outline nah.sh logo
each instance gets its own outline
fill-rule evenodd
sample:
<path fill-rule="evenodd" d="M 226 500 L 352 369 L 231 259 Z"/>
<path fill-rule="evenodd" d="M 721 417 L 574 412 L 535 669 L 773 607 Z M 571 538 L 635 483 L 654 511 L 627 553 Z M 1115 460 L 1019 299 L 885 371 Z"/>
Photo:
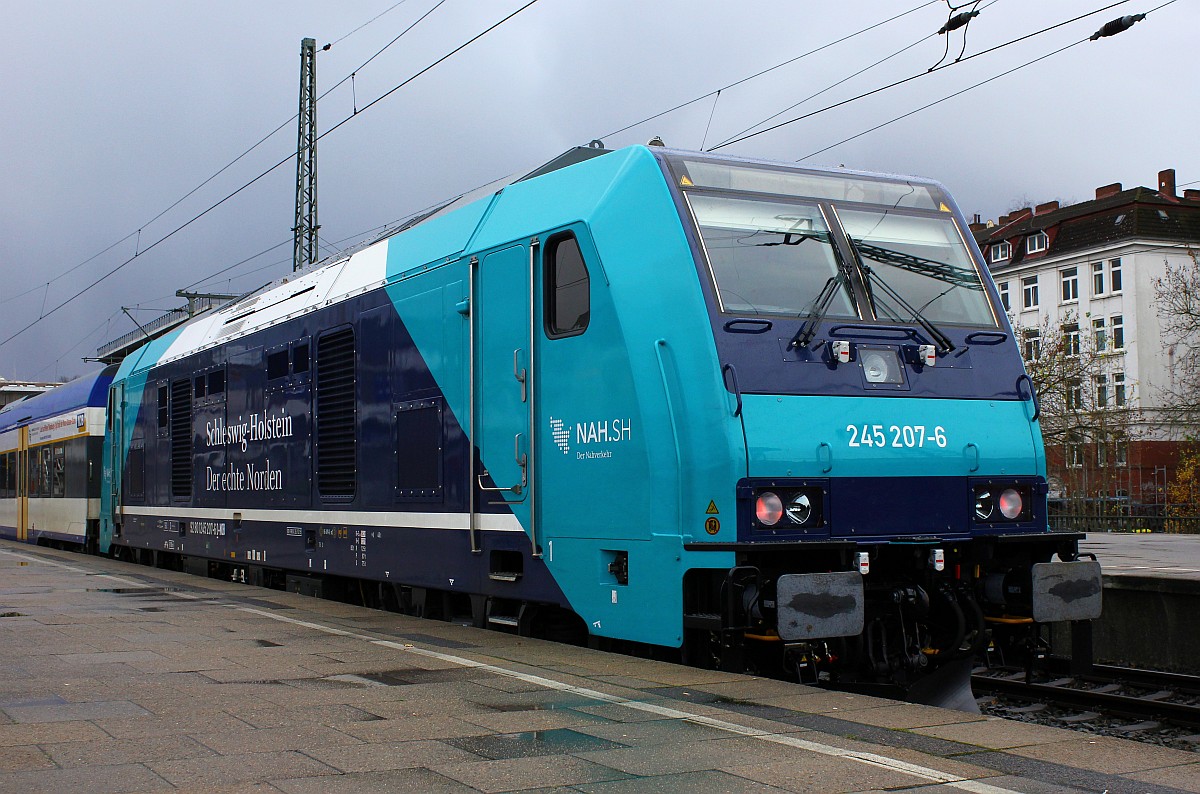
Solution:
<path fill-rule="evenodd" d="M 563 420 L 550 417 L 551 434 L 555 443 L 561 450 L 564 454 L 568 454 L 570 450 L 570 431 L 566 428 Z"/>

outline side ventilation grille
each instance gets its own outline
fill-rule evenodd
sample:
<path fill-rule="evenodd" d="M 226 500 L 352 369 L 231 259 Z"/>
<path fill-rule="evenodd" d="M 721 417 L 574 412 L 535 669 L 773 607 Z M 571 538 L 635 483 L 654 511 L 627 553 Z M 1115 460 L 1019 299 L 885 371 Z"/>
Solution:
<path fill-rule="evenodd" d="M 316 381 L 316 456 L 318 489 L 322 497 L 332 497 L 348 500 L 355 495 L 356 458 L 355 409 L 355 342 L 353 328 L 343 328 L 321 336 L 317 344 Z"/>
<path fill-rule="evenodd" d="M 192 384 L 190 378 L 173 381 L 171 385 L 170 402 L 171 487 L 172 497 L 184 499 L 192 497 Z"/>

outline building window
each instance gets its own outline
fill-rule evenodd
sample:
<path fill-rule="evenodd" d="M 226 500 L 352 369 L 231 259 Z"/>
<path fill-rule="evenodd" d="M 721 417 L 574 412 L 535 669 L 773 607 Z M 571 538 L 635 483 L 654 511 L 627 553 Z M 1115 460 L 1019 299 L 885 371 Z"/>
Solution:
<path fill-rule="evenodd" d="M 1078 274 L 1078 268 L 1072 267 L 1060 271 L 1061 289 L 1061 302 L 1065 304 L 1077 302 L 1079 297 Z"/>
<path fill-rule="evenodd" d="M 1108 407 L 1108 386 L 1106 374 L 1099 374 L 1094 376 L 1095 394 L 1095 408 L 1102 409 Z"/>
<path fill-rule="evenodd" d="M 1123 350 L 1125 346 L 1123 328 L 1123 315 L 1113 315 L 1110 319 L 1110 337 L 1113 350 Z"/>
<path fill-rule="evenodd" d="M 1005 312 L 1011 311 L 1009 288 L 1009 282 L 1007 281 L 997 283 L 1001 304 Z"/>
<path fill-rule="evenodd" d="M 1023 300 L 1023 309 L 1027 310 L 1037 308 L 1039 304 L 1038 293 L 1038 277 L 1035 275 L 1022 278 Z"/>
<path fill-rule="evenodd" d="M 1124 407 L 1127 403 L 1127 396 L 1125 380 L 1125 376 L 1123 372 L 1116 372 L 1113 377 L 1114 387 L 1114 402 L 1117 407 Z"/>
<path fill-rule="evenodd" d="M 1072 442 L 1067 444 L 1066 449 L 1066 460 L 1067 466 L 1074 468 L 1080 468 L 1083 464 L 1083 445 L 1077 442 Z"/>
<path fill-rule="evenodd" d="M 1048 246 L 1048 235 L 1043 231 L 1039 231 L 1026 238 L 1026 253 L 1031 254 L 1041 252 L 1046 250 Z"/>
<path fill-rule="evenodd" d="M 1003 241 L 992 244 L 990 251 L 990 262 L 998 262 L 1008 260 L 1011 256 L 1011 247 L 1009 243 Z"/>
<path fill-rule="evenodd" d="M 1105 292 L 1105 279 L 1104 264 L 1102 260 L 1101 262 L 1092 263 L 1092 275 L 1093 279 L 1092 292 L 1093 296 L 1102 296 Z"/>
<path fill-rule="evenodd" d="M 1068 410 L 1082 410 L 1082 385 L 1080 380 L 1076 379 L 1072 379 L 1067 382 L 1066 399 L 1066 406 Z"/>
<path fill-rule="evenodd" d="M 1124 441 L 1118 441 L 1114 443 L 1114 463 L 1118 466 L 1128 466 L 1128 442 Z"/>
<path fill-rule="evenodd" d="M 1096 454 L 1096 462 L 1099 467 L 1103 467 L 1107 466 L 1108 460 L 1108 445 L 1104 442 L 1097 442 L 1095 446 Z"/>
<path fill-rule="evenodd" d="M 1098 318 L 1093 320 L 1094 343 L 1096 352 L 1105 352 L 1107 349 L 1107 336 L 1104 318 Z"/>
<path fill-rule="evenodd" d="M 567 234 L 551 240 L 547 246 L 545 261 L 545 298 L 547 303 L 545 312 L 546 332 L 551 339 L 582 334 L 587 328 L 590 318 L 590 288 L 589 273 L 579 246 L 574 236 Z"/>
<path fill-rule="evenodd" d="M 1110 284 L 1112 292 L 1117 293 L 1122 291 L 1122 261 L 1119 257 L 1109 261 L 1110 269 Z"/>
<path fill-rule="evenodd" d="M 1023 331 L 1023 337 L 1025 357 L 1026 361 L 1035 361 L 1040 355 L 1040 331 L 1036 329 L 1027 329 Z"/>
<path fill-rule="evenodd" d="M 1075 323 L 1062 326 L 1063 335 L 1064 351 L 1067 356 L 1078 356 L 1081 350 L 1079 326 Z"/>

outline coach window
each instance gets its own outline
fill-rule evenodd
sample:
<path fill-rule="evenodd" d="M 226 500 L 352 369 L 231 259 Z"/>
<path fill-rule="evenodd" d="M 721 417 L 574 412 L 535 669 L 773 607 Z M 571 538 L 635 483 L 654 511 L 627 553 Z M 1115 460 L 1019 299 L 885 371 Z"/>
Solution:
<path fill-rule="evenodd" d="M 548 338 L 560 338 L 582 334 L 590 322 L 590 282 L 587 267 L 575 236 L 569 233 L 551 238 L 547 244 L 544 259 L 545 330 Z"/>
<path fill-rule="evenodd" d="M 52 450 L 52 472 L 51 495 L 56 498 L 61 498 L 65 496 L 65 480 L 66 476 L 65 465 L 65 447 L 62 445 L 55 445 Z"/>

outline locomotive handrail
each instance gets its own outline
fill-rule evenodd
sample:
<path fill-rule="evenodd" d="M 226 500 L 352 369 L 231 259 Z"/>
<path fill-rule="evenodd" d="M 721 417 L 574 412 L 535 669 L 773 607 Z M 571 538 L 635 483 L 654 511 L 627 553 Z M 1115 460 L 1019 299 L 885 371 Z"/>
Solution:
<path fill-rule="evenodd" d="M 727 332 L 736 333 L 759 334 L 772 330 L 773 324 L 770 320 L 746 318 L 735 318 L 725 322 L 723 327 Z"/>
<path fill-rule="evenodd" d="M 1008 334 L 1001 331 L 976 331 L 968 335 L 965 340 L 968 344 L 972 343 L 985 344 L 1000 344 L 1008 339 Z"/>
<path fill-rule="evenodd" d="M 731 376 L 732 382 L 732 389 L 736 399 L 736 407 L 733 416 L 738 418 L 742 412 L 742 397 L 735 367 L 730 363 L 725 363 L 722 368 L 723 382 L 727 373 Z"/>
<path fill-rule="evenodd" d="M 832 326 L 828 334 L 833 335 L 845 329 L 872 332 L 897 332 L 902 334 L 902 338 L 911 338 L 915 341 L 924 342 L 930 342 L 924 336 L 918 333 L 915 329 L 902 326 L 888 325 L 875 325 L 859 323 L 845 323 Z"/>
<path fill-rule="evenodd" d="M 1029 399 L 1033 404 L 1034 408 L 1034 412 L 1029 421 L 1036 422 L 1040 416 L 1040 407 L 1036 395 L 1036 389 L 1033 379 L 1026 373 L 1021 373 L 1016 380 L 1015 388 L 1018 396 L 1024 401 L 1024 399 L 1021 395 L 1021 385 L 1022 381 L 1028 381 L 1030 395 Z"/>

